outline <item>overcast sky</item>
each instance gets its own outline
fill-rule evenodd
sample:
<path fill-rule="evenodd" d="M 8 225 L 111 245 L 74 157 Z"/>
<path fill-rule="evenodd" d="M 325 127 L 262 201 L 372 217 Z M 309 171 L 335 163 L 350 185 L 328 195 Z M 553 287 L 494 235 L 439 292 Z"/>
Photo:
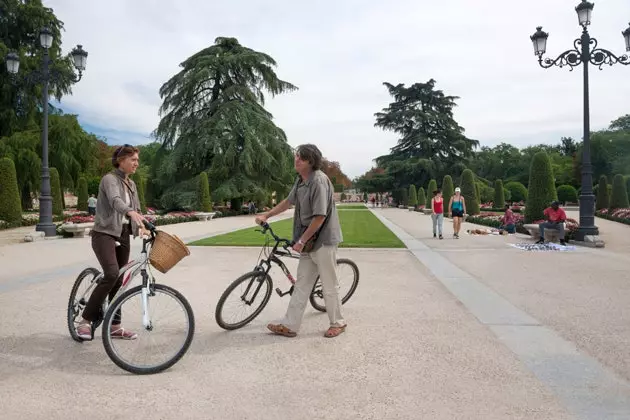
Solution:
<path fill-rule="evenodd" d="M 290 145 L 311 142 L 319 145 L 327 159 L 339 161 L 342 169 L 352 178 L 373 167 L 372 159 L 387 152 L 396 142 L 396 135 L 374 128 L 374 115 L 391 101 L 383 82 L 413 84 L 434 78 L 446 94 L 460 97 L 454 116 L 470 137 L 490 146 L 503 141 L 519 146 L 558 142 L 562 135 L 582 139 L 582 71 L 556 67 L 546 70 L 539 67 L 529 37 L 540 24 L 550 35 L 547 49 L 553 57 L 573 46 L 573 41 L 580 33 L 574 8 L 579 0 L 530 0 L 523 2 L 500 0 L 386 0 L 291 1 L 135 0 L 43 0 L 65 24 L 64 52 L 80 42 L 89 53 L 87 68 L 83 80 L 74 87 L 74 93 L 61 101 L 66 112 L 77 113 L 86 130 L 105 136 L 111 144 L 147 142 L 159 119 L 159 87 L 179 70 L 179 62 L 213 43 L 217 36 L 236 37 L 242 45 L 270 54 L 277 62 L 278 77 L 299 86 L 299 90 L 267 101 L 267 107 L 274 115 L 275 123 L 286 131 Z M 606 128 L 610 121 L 630 111 L 630 68 L 620 65 L 598 69 L 591 67 L 591 129 Z M 599 40 L 599 45 L 621 55 L 625 48 L 621 33 L 630 23 L 630 0 L 596 1 L 590 33 Z"/>

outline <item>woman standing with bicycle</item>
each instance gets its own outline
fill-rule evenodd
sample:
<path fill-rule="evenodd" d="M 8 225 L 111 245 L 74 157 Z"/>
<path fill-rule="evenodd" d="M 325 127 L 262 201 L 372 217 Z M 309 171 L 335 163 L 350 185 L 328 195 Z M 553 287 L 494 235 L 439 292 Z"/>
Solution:
<path fill-rule="evenodd" d="M 113 170 L 102 178 L 100 184 L 94 226 L 90 233 L 92 240 L 92 248 L 103 270 L 103 280 L 95 287 L 83 312 L 83 318 L 76 330 L 78 336 L 84 340 L 93 340 L 92 324 L 104 316 L 101 312 L 103 303 L 107 297 L 112 298 L 121 286 L 121 279 L 118 279 L 119 269 L 128 263 L 130 251 L 130 235 L 137 237 L 141 229 L 144 233 L 143 218 L 140 212 L 140 205 L 135 182 L 128 177 L 136 172 L 139 162 L 139 148 L 127 144 L 117 148 L 112 157 Z M 126 330 L 121 325 L 121 315 L 118 311 L 110 333 L 113 338 L 132 340 L 137 338 L 137 334 Z"/>
<path fill-rule="evenodd" d="M 321 280 L 325 304 L 331 327 L 325 332 L 325 337 L 336 337 L 345 331 L 346 324 L 341 312 L 342 305 L 339 293 L 339 282 L 336 271 L 337 261 L 337 246 L 343 239 L 333 196 L 334 189 L 330 180 L 321 170 L 322 154 L 314 144 L 304 144 L 296 149 L 294 164 L 299 176 L 287 198 L 268 212 L 256 217 L 256 223 L 260 224 L 266 222 L 268 218 L 280 214 L 295 205 L 295 212 L 293 226 L 293 249 L 301 254 L 298 266 L 296 282 L 285 317 L 278 323 L 270 323 L 267 328 L 274 333 L 289 337 L 295 337 L 300 327 L 308 299 L 319 274 Z"/>

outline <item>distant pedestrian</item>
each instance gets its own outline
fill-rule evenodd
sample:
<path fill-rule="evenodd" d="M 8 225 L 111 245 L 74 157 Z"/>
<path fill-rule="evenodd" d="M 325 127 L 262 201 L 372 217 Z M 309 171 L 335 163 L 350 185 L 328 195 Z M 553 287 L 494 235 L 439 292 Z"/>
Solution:
<path fill-rule="evenodd" d="M 453 226 L 454 230 L 453 237 L 459 240 L 459 233 L 463 219 L 464 215 L 466 212 L 466 206 L 464 197 L 461 194 L 461 190 L 458 186 L 455 190 L 455 194 L 451 198 L 449 204 L 449 208 L 453 221 Z"/>
<path fill-rule="evenodd" d="M 87 201 L 88 205 L 88 213 L 93 216 L 96 214 L 97 200 L 97 199 L 94 194 L 91 194 Z"/>
<path fill-rule="evenodd" d="M 433 191 L 434 196 L 431 200 L 431 204 L 433 227 L 433 237 L 436 238 L 438 232 L 439 234 L 439 240 L 443 239 L 443 224 L 444 212 L 443 199 L 441 189 L 436 189 L 438 190 Z"/>

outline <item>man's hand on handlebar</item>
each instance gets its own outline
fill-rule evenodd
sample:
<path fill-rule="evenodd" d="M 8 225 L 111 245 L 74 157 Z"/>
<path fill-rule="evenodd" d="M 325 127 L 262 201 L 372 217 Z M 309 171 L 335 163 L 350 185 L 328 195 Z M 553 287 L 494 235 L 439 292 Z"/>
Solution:
<path fill-rule="evenodd" d="M 268 217 L 264 214 L 262 214 L 255 217 L 255 223 L 262 226 L 267 223 Z"/>

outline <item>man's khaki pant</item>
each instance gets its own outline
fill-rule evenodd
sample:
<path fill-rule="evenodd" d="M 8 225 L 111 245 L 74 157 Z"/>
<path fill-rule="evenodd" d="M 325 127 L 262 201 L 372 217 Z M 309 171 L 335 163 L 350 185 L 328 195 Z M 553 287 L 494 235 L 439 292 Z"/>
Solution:
<path fill-rule="evenodd" d="M 322 285 L 325 304 L 331 326 L 341 327 L 346 325 L 341 312 L 341 298 L 339 294 L 340 287 L 337 275 L 337 246 L 320 246 L 316 251 L 302 255 L 299 261 L 297 273 L 297 278 L 286 314 L 280 323 L 295 332 L 299 331 L 310 294 L 319 274 Z"/>

